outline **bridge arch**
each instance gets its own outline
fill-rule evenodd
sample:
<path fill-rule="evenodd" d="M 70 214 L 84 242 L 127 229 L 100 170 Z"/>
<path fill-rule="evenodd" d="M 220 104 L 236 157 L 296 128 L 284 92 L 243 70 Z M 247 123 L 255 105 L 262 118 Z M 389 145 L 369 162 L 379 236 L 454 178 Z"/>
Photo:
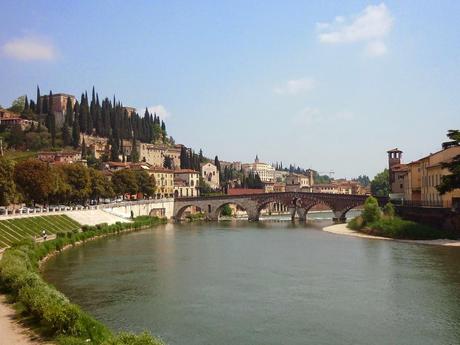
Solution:
<path fill-rule="evenodd" d="M 224 202 L 215 208 L 213 212 L 215 216 L 214 215 L 215 219 L 219 219 L 219 217 L 221 213 L 223 208 L 227 205 L 234 205 L 241 209 L 247 213 L 248 213 L 247 208 L 247 207 L 243 205 L 244 204 L 237 201 L 226 201 L 228 202 Z"/>
<path fill-rule="evenodd" d="M 184 205 L 177 210 L 174 215 L 174 219 L 178 221 L 181 221 L 179 220 L 183 219 L 183 215 L 186 210 L 191 207 L 195 207 L 201 211 L 201 212 L 205 212 L 206 211 L 202 209 L 202 205 L 197 203 L 189 203 L 185 205 Z"/>

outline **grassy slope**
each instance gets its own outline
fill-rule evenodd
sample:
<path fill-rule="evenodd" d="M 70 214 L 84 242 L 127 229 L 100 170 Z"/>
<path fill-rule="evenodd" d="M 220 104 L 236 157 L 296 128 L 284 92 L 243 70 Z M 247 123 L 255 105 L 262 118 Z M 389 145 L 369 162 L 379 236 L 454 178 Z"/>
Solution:
<path fill-rule="evenodd" d="M 27 238 L 32 238 L 36 236 L 40 236 L 42 231 L 46 230 L 48 234 L 54 234 L 58 232 L 66 232 L 81 228 L 80 224 L 65 215 L 50 215 L 48 216 L 43 216 L 29 217 L 0 220 L 0 248 L 5 248 L 20 240 Z"/>

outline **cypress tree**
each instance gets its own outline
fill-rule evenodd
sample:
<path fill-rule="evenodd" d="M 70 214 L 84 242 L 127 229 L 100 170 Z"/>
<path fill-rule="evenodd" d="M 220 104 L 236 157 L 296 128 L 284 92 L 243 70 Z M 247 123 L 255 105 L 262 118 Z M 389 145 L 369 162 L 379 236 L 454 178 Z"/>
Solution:
<path fill-rule="evenodd" d="M 72 144 L 72 139 L 68 124 L 65 121 L 62 128 L 62 139 L 63 145 L 64 147 L 69 146 Z"/>
<path fill-rule="evenodd" d="M 37 90 L 36 107 L 37 113 L 39 116 L 42 112 L 42 104 L 40 94 L 40 90 L 38 84 L 37 86 Z"/>
<path fill-rule="evenodd" d="M 65 120 L 65 124 L 69 125 L 67 126 L 72 126 L 73 122 L 73 111 L 71 99 L 69 96 L 67 99 L 66 107 Z"/>
<path fill-rule="evenodd" d="M 78 148 L 78 147 L 80 143 L 80 129 L 78 116 L 78 112 L 75 112 L 75 118 L 72 125 L 72 144 L 74 148 Z M 75 108 L 78 109 L 78 103 L 76 103 Z"/>
<path fill-rule="evenodd" d="M 55 116 L 53 110 L 52 111 L 53 105 L 53 100 L 52 93 L 51 90 L 48 99 L 48 111 L 47 122 L 47 126 L 51 135 L 51 142 L 53 147 L 55 147 L 56 142 L 56 131 Z"/>
<path fill-rule="evenodd" d="M 85 141 L 85 139 L 83 136 L 82 142 L 81 155 L 82 159 L 86 159 L 87 155 L 87 149 Z"/>
<path fill-rule="evenodd" d="M 133 137 L 132 145 L 131 156 L 131 162 L 135 163 L 139 161 L 139 152 L 137 150 L 136 139 L 134 135 Z"/>

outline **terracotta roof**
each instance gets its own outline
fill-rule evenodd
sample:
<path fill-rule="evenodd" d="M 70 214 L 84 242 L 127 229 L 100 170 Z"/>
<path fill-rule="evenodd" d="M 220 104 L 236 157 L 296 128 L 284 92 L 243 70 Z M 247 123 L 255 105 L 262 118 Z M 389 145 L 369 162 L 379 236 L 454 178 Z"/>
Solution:
<path fill-rule="evenodd" d="M 191 169 L 176 169 L 178 170 L 174 170 L 174 174 L 199 174 L 199 172 Z"/>
<path fill-rule="evenodd" d="M 228 189 L 227 194 L 230 195 L 236 195 L 255 194 L 263 194 L 265 193 L 264 189 L 258 189 L 240 188 L 231 188 L 233 189 Z"/>
<path fill-rule="evenodd" d="M 113 161 L 105 163 L 109 165 L 109 166 L 120 167 L 128 167 L 128 163 L 118 162 L 111 162 Z"/>
<path fill-rule="evenodd" d="M 403 152 L 397 148 L 393 148 L 395 149 L 388 150 L 387 153 L 391 153 L 394 152 L 398 153 Z"/>
<path fill-rule="evenodd" d="M 161 167 L 151 167 L 149 170 L 153 172 L 172 173 L 171 174 L 174 172 L 173 170 Z"/>

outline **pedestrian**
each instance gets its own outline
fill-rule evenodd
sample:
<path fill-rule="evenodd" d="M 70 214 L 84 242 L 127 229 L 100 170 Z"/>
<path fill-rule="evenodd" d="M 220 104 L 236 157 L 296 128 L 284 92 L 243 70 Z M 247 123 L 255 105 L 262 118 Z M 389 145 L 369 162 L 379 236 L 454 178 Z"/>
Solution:
<path fill-rule="evenodd" d="M 43 240 L 46 241 L 47 237 L 46 231 L 44 229 L 42 232 Z"/>

